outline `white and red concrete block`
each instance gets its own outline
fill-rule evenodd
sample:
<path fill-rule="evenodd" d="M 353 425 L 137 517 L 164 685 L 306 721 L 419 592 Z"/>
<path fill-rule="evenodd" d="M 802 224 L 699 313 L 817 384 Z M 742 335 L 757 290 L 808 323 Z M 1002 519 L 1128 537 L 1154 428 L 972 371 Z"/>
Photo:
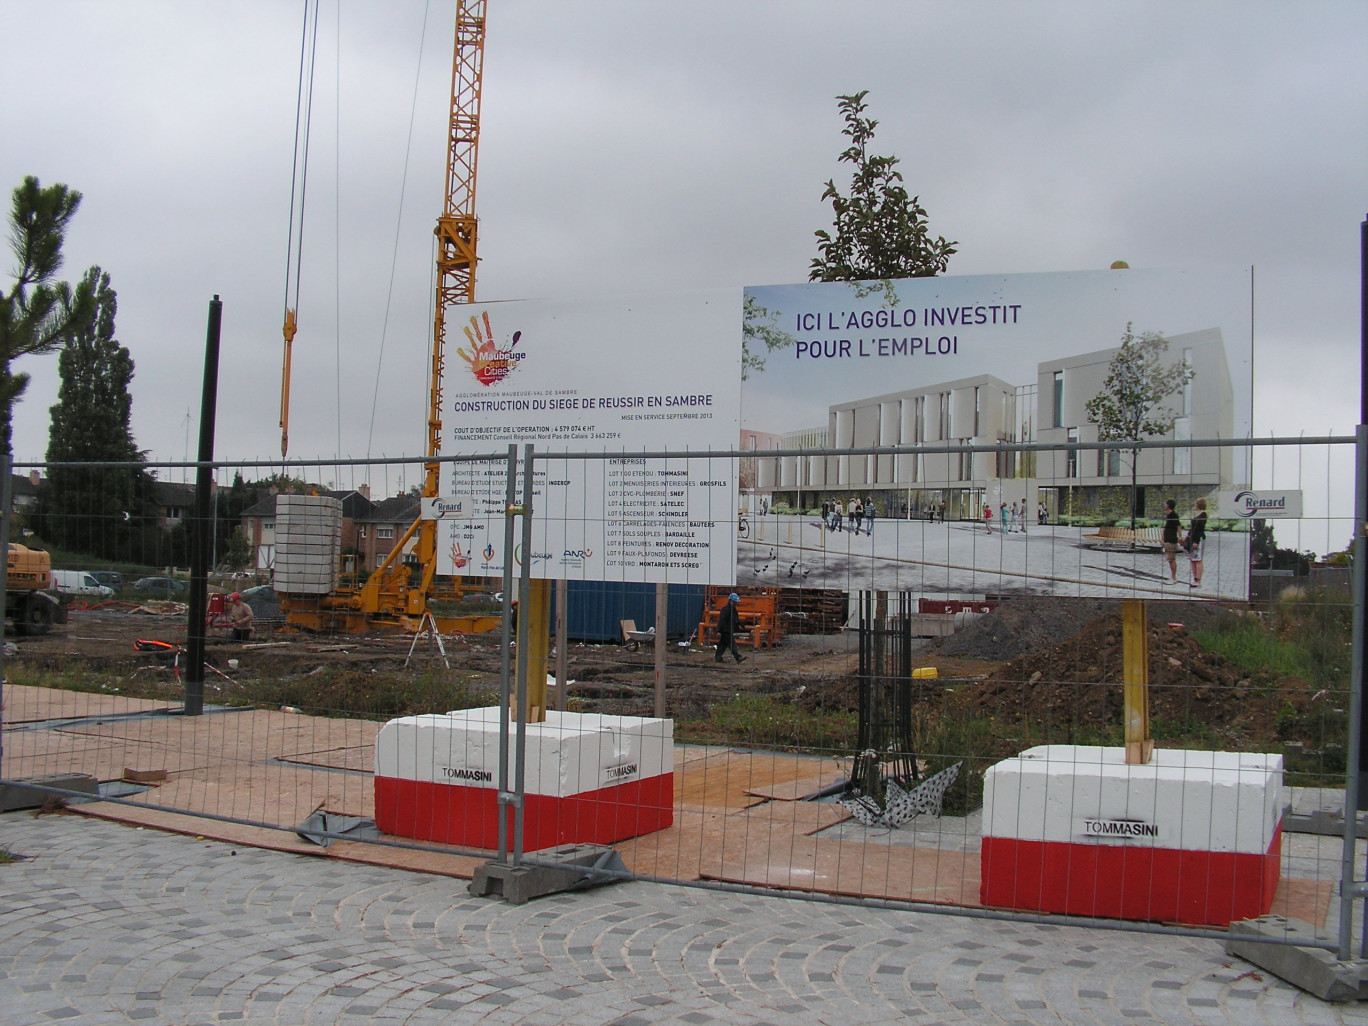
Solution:
<path fill-rule="evenodd" d="M 608 844 L 662 829 L 673 824 L 673 720 L 548 711 L 544 722 L 526 725 L 524 849 L 530 851 L 571 843 Z M 497 801 L 500 710 L 496 707 L 400 718 L 387 723 L 377 736 L 375 748 L 376 823 L 380 830 L 393 835 L 487 849 L 497 848 L 499 806 Z M 510 724 L 508 784 L 511 791 L 515 778 L 516 725 Z"/>
<path fill-rule="evenodd" d="M 1150 764 L 1127 766 L 1123 747 L 1049 745 L 1033 748 L 991 767 L 985 775 L 980 900 L 988 906 L 1090 916 L 1219 926 L 1269 913 L 1280 876 L 1282 817 L 1286 802 L 1281 755 L 1156 749 Z"/>

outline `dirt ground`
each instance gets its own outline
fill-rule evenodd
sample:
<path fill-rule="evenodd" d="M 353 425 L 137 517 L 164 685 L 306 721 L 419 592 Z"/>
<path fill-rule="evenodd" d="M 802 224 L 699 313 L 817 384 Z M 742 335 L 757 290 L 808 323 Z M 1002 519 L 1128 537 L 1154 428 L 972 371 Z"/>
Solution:
<path fill-rule="evenodd" d="M 972 701 L 1006 727 L 1028 716 L 1097 724 L 1120 722 L 1122 689 L 1096 686 L 1121 681 L 1121 628 L 1118 603 L 1099 600 L 1023 598 L 1008 602 L 947 638 L 919 643 L 912 662 L 972 688 Z M 788 637 L 777 648 L 743 649 L 747 662 L 715 664 L 712 649 L 685 648 L 672 641 L 667 654 L 667 714 L 676 717 L 706 716 L 709 706 L 746 690 L 800 696 L 804 707 L 854 711 L 858 703 L 856 635 L 849 633 Z M 1156 720 L 1199 721 L 1236 734 L 1268 733 L 1287 703 L 1266 700 L 1276 682 L 1252 678 L 1199 647 L 1191 632 L 1235 614 L 1204 602 L 1151 602 L 1149 606 L 1151 713 Z M 258 610 L 258 632 L 251 642 L 231 642 L 223 631 L 213 631 L 206 645 L 206 698 L 225 692 L 234 681 L 309 677 L 330 669 L 364 687 L 366 675 L 414 673 L 445 667 L 433 639 L 380 634 L 351 637 L 319 637 L 290 629 L 268 608 Z M 72 612 L 69 622 L 38 638 L 16 638 L 18 663 L 55 669 L 83 665 L 93 672 L 174 682 L 177 669 L 166 653 L 139 651 L 134 642 L 141 639 L 186 645 L 186 608 L 170 602 L 135 608 L 116 604 Z M 619 645 L 572 643 L 567 655 L 570 692 L 580 709 L 650 716 L 654 702 L 654 651 L 630 651 Z M 497 691 L 500 660 L 495 635 L 445 640 L 449 665 L 475 690 Z M 1292 709 L 1303 711 L 1311 696 L 1293 682 Z"/>

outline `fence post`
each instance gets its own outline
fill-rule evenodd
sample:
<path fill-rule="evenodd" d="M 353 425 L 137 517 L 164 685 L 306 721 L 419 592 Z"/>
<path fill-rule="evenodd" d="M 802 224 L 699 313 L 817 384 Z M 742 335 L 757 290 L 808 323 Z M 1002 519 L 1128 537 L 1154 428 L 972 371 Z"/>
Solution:
<path fill-rule="evenodd" d="M 198 458 L 199 462 L 196 475 L 195 513 L 191 535 L 191 574 L 187 644 L 187 657 L 183 710 L 185 716 L 200 716 L 203 712 L 208 572 L 212 549 L 212 533 L 216 529 L 211 506 L 213 447 L 214 443 L 222 306 L 218 295 L 210 302 L 203 378 Z"/>
<path fill-rule="evenodd" d="M 1344 833 L 1340 893 L 1339 960 L 1350 960 L 1354 902 L 1364 896 L 1360 885 L 1356 883 L 1354 870 L 1360 793 L 1364 773 L 1360 768 L 1363 738 L 1361 719 L 1364 708 L 1365 674 L 1365 582 L 1368 577 L 1368 484 L 1368 425 L 1360 424 L 1356 430 L 1355 459 L 1355 493 L 1352 583 L 1353 595 L 1353 616 L 1352 651 L 1344 807 Z M 1368 916 L 1364 916 L 1364 936 L 1360 943 L 1360 957 L 1368 957 Z"/>
<path fill-rule="evenodd" d="M 503 592 L 501 638 L 500 713 L 498 784 L 498 861 L 506 864 L 509 850 L 509 808 L 515 799 L 510 790 L 508 773 L 510 712 L 513 693 L 511 677 L 512 668 L 511 647 L 514 640 L 514 626 L 512 620 L 513 584 L 511 555 L 514 544 L 514 518 L 516 514 L 517 452 L 516 445 L 509 443 L 506 461 L 506 485 L 503 540 L 504 561 L 502 584 Z"/>

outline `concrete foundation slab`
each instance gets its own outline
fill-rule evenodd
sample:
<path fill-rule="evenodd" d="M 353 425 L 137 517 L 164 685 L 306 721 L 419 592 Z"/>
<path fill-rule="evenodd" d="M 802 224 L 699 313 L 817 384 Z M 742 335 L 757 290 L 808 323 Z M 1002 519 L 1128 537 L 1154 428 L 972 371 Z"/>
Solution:
<path fill-rule="evenodd" d="M 1338 960 L 1335 952 L 1325 948 L 1283 943 L 1268 943 L 1273 940 L 1286 941 L 1305 940 L 1307 944 L 1333 942 L 1335 938 L 1300 920 L 1273 915 L 1231 923 L 1225 950 L 1272 973 L 1282 979 L 1325 1001 L 1344 1002 L 1368 999 L 1368 962 L 1359 960 L 1344 962 Z"/>
<path fill-rule="evenodd" d="M 585 844 L 571 844 L 532 853 L 526 857 L 537 861 L 537 865 L 514 865 L 493 861 L 476 868 L 468 891 L 475 896 L 501 896 L 510 904 L 520 905 L 536 897 L 608 883 L 622 878 L 613 874 L 625 873 L 626 869 L 619 854 L 611 847 Z"/>

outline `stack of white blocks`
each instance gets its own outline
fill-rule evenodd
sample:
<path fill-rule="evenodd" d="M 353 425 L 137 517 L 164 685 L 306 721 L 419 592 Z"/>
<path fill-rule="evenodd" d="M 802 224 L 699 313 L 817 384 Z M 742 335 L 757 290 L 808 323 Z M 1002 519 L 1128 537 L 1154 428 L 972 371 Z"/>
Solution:
<path fill-rule="evenodd" d="M 276 543 L 274 586 L 275 592 L 290 594 L 328 594 L 336 588 L 342 529 L 342 505 L 340 500 L 326 496 L 292 495 L 277 495 L 275 535 Z"/>

